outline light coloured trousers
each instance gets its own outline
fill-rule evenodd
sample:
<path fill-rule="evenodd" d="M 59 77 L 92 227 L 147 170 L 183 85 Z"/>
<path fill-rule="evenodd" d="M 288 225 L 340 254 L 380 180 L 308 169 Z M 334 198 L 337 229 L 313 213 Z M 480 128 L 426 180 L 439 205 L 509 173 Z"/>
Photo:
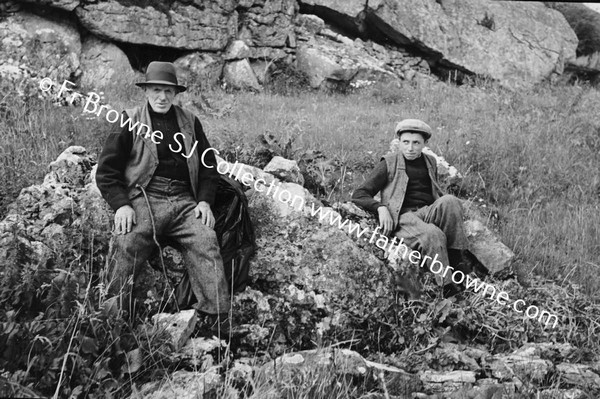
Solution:
<path fill-rule="evenodd" d="M 437 260 L 445 266 L 449 265 L 448 249 L 464 250 L 468 248 L 468 242 L 463 225 L 463 214 L 461 202 L 455 197 L 451 195 L 443 195 L 432 204 L 400 215 L 399 229 L 393 233 L 399 239 L 403 239 L 404 244 L 409 247 L 433 258 L 437 255 Z M 449 277 L 452 272 L 448 272 L 444 280 L 446 283 L 450 282 Z M 427 260 L 426 264 L 429 269 L 431 260 Z"/>

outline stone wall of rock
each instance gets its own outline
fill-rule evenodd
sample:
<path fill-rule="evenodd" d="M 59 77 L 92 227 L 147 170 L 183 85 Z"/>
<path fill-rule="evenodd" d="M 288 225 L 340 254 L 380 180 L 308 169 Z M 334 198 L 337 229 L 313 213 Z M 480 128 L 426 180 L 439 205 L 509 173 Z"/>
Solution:
<path fill-rule="evenodd" d="M 0 78 L 9 81 L 17 81 L 25 78 L 48 77 L 55 81 L 61 81 L 68 78 L 78 78 L 81 74 L 80 58 L 81 54 L 81 38 L 74 21 L 65 21 L 59 22 L 23 11 L 19 11 L 8 15 L 0 21 Z"/>
<path fill-rule="evenodd" d="M 94 36 L 106 44 L 95 44 L 96 52 L 105 50 L 109 44 L 128 44 L 142 53 L 145 45 L 172 51 L 201 53 L 196 70 L 205 66 L 209 70 L 197 74 L 213 84 L 216 74 L 229 88 L 260 90 L 264 77 L 262 72 L 274 59 L 296 64 L 309 78 L 311 86 L 327 88 L 340 84 L 347 85 L 376 80 L 425 78 L 432 73 L 456 69 L 464 73 L 487 76 L 509 86 L 531 85 L 562 71 L 564 62 L 574 57 L 577 38 L 561 13 L 537 3 L 500 3 L 489 0 L 419 1 L 401 0 L 342 1 L 334 0 L 246 0 L 172 1 L 167 3 L 155 1 L 127 1 L 27 0 L 22 3 L 5 2 L 0 12 L 9 16 L 0 22 L 0 30 L 4 29 L 6 43 L 0 50 L 2 62 L 0 69 L 1 76 L 16 75 L 20 70 L 35 69 L 36 65 L 10 47 L 20 40 L 23 24 L 34 27 L 35 36 L 52 29 L 76 38 L 78 24 Z M 49 57 L 47 61 L 53 64 L 69 64 L 64 73 L 73 79 L 81 75 L 84 69 L 95 69 L 94 56 L 81 69 L 76 60 L 80 56 L 81 40 L 71 40 L 68 56 L 61 48 L 58 57 Z M 242 42 L 250 50 L 243 59 L 224 61 L 223 56 L 234 42 Z M 114 68 L 118 74 L 128 77 L 132 69 L 119 60 L 113 65 L 98 58 L 98 68 Z M 34 43 L 44 52 L 52 52 L 58 44 L 44 37 Z M 30 35 L 20 50 L 29 54 L 34 50 Z M 60 12 L 59 17 L 47 19 L 52 10 Z M 39 12 L 41 16 L 32 16 L 29 11 Z M 87 77 L 82 83 L 89 84 Z"/>
<path fill-rule="evenodd" d="M 354 26 L 357 32 L 376 31 L 399 45 L 416 50 L 433 63 L 475 74 L 487 76 L 510 86 L 539 82 L 556 70 L 561 70 L 565 61 L 575 56 L 577 38 L 563 16 L 539 3 L 482 1 L 478 0 L 443 1 L 421 0 L 371 0 L 366 3 L 357 1 L 342 2 L 335 0 L 300 0 L 301 4 L 321 15 L 339 15 L 346 26 Z"/>

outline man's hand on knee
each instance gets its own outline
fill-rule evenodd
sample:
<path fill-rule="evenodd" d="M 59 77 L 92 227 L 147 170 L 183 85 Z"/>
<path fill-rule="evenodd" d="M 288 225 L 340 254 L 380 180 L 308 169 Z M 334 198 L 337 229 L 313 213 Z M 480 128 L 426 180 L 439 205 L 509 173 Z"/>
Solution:
<path fill-rule="evenodd" d="M 194 210 L 196 218 L 201 217 L 202 223 L 211 228 L 214 228 L 215 223 L 215 219 L 209 204 L 204 201 L 200 201 Z"/>
<path fill-rule="evenodd" d="M 116 211 L 114 220 L 115 222 L 115 234 L 125 234 L 131 231 L 135 223 L 136 225 L 136 215 L 134 209 L 129 205 L 123 205 Z"/>
<path fill-rule="evenodd" d="M 390 234 L 393 230 L 394 225 L 392 216 L 386 206 L 381 206 L 377 209 L 379 217 L 379 225 L 381 229 L 382 235 L 386 235 Z"/>

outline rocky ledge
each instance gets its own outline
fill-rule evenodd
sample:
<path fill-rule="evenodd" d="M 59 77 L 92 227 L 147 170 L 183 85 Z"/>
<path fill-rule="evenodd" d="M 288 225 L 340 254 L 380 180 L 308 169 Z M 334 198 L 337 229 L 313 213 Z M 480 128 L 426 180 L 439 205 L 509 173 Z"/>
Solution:
<path fill-rule="evenodd" d="M 582 398 L 591 392 L 600 393 L 600 368 L 596 354 L 585 354 L 585 348 L 573 340 L 571 332 L 586 329 L 587 322 L 568 304 L 587 301 L 576 287 L 562 288 L 535 278 L 529 287 L 523 287 L 515 278 L 510 266 L 512 253 L 499 242 L 471 202 L 464 202 L 470 220 L 464 222 L 479 226 L 469 233 L 482 252 L 476 253 L 489 273 L 485 281 L 531 304 L 560 313 L 560 327 L 551 329 L 469 291 L 444 300 L 429 273 L 408 273 L 386 252 L 308 214 L 309 205 L 324 206 L 303 185 L 295 162 L 276 158 L 265 170 L 240 164 L 244 171 L 273 183 L 304 199 L 307 208 L 298 212 L 273 197 L 251 189 L 246 192 L 257 237 L 258 250 L 251 262 L 251 281 L 247 290 L 234 296 L 231 327 L 226 337 L 215 338 L 193 311 L 154 316 L 158 327 L 164 326 L 173 338 L 174 355 L 182 368 L 167 379 L 139 388 L 144 397 L 193 397 L 219 389 L 227 378 L 276 380 L 278 389 L 285 390 L 286 383 L 300 375 L 326 369 L 374 387 L 370 398 L 459 398 L 507 398 L 538 391 L 544 398 Z M 81 147 L 69 147 L 51 164 L 43 183 L 23 189 L 0 226 L 0 259 L 12 258 L 16 247 L 30 269 L 43 270 L 57 288 L 65 279 L 65 270 L 55 269 L 67 247 L 79 259 L 71 267 L 87 267 L 100 274 L 109 245 L 111 214 L 94 184 L 94 157 Z M 152 314 L 157 312 L 156 300 L 173 288 L 150 266 L 137 279 L 142 288 L 138 298 Z M 374 226 L 373 218 L 346 203 L 325 209 L 366 226 Z M 172 285 L 180 276 L 181 260 L 176 251 L 164 248 Z M 461 176 L 440 158 L 439 164 L 447 185 Z M 410 293 L 405 280 L 412 278 L 419 288 Z M 69 245 L 85 239 L 85 245 Z M 223 360 L 224 346 L 229 355 Z"/>

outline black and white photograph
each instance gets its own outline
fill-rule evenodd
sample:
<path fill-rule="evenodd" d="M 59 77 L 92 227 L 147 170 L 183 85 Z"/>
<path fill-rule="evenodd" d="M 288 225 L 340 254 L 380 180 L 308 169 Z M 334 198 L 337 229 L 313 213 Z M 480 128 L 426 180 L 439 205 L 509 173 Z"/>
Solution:
<path fill-rule="evenodd" d="M 479 0 L 0 0 L 0 398 L 138 399 L 600 399 L 600 3 Z"/>

